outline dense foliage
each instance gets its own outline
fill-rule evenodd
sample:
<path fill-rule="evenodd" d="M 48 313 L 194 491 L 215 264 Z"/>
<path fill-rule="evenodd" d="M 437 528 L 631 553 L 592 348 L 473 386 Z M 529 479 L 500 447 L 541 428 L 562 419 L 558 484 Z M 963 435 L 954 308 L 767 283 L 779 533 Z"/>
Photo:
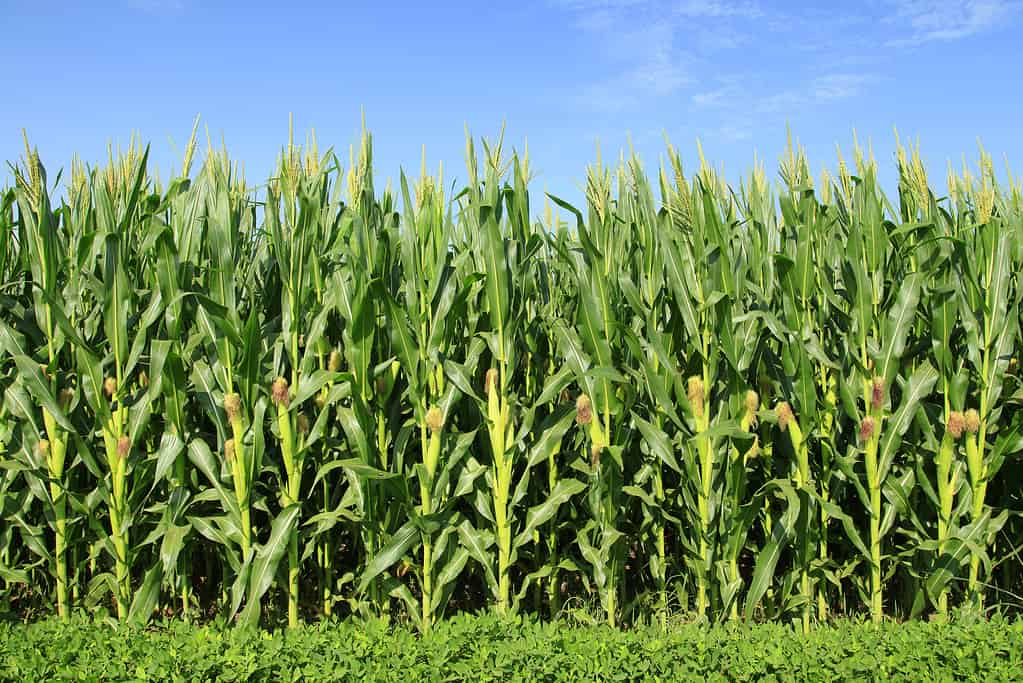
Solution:
<path fill-rule="evenodd" d="M 429 636 L 421 639 L 407 629 L 390 629 L 378 621 L 339 624 L 326 622 L 297 631 L 264 632 L 208 626 L 196 627 L 177 621 L 147 629 L 111 628 L 77 619 L 65 624 L 54 619 L 25 627 L 0 625 L 0 681 L 289 681 L 797 681 L 1023 681 L 1023 624 L 999 620 L 968 625 L 917 622 L 901 625 L 840 622 L 805 635 L 789 626 L 773 623 L 748 626 L 718 626 L 708 629 L 692 625 L 621 632 L 605 626 L 575 627 L 487 616 L 471 617 L 461 615 L 437 624 Z"/>
<path fill-rule="evenodd" d="M 210 149 L 193 175 L 194 134 L 180 173 L 163 183 L 147 171 L 147 152 L 135 145 L 96 170 L 73 162 L 64 187 L 54 187 L 31 147 L 0 200 L 0 576 L 9 611 L 107 610 L 121 620 L 148 621 L 156 611 L 256 623 L 286 617 L 290 625 L 338 613 L 406 620 L 429 632 L 445 614 L 491 607 L 501 615 L 525 611 L 546 619 L 566 611 L 596 614 L 610 625 L 656 623 L 680 612 L 708 619 L 795 619 L 804 630 L 837 614 L 912 616 L 1019 602 L 1021 541 L 1020 278 L 1023 199 L 1019 183 L 999 188 L 990 159 L 982 153 L 978 175 L 949 173 L 947 196 L 931 188 L 917 153 L 900 149 L 898 195 L 893 202 L 878 187 L 875 161 L 861 152 L 815 183 L 802 153 L 790 147 L 774 185 L 758 167 L 733 190 L 704 160 L 690 177 L 672 148 L 653 188 L 637 158 L 588 169 L 584 210 L 548 195 L 539 220 L 528 159 L 485 143 L 482 161 L 469 139 L 466 182 L 450 197 L 438 175 L 375 192 L 367 134 L 343 171 L 338 156 L 289 143 L 266 187 L 250 188 L 226 154 Z M 922 647 L 915 626 L 900 634 L 863 628 L 815 635 L 825 652 L 914 653 L 923 662 L 960 653 Z M 615 660 L 633 636 L 559 634 L 529 627 L 575 666 Z M 768 626 L 736 651 L 753 666 L 802 666 L 793 644 Z M 155 634 L 117 651 L 125 659 L 171 657 Z M 630 653 L 629 666 L 683 666 L 643 634 L 649 657 Z M 682 644 L 737 638 L 731 631 L 681 632 Z M 515 659 L 519 645 L 494 645 L 494 657 Z M 282 635 L 251 656 L 272 658 Z M 403 657 L 394 640 L 368 646 Z M 60 632 L 51 623 L 13 639 Z M 247 642 L 219 633 L 217 643 Z M 978 637 L 976 656 L 992 652 Z"/>

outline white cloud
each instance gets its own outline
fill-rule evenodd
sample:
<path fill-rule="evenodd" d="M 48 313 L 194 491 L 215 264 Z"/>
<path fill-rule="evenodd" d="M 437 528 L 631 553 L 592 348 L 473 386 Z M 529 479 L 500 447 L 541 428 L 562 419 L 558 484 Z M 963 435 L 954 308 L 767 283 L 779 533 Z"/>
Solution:
<path fill-rule="evenodd" d="M 752 127 L 748 124 L 731 124 L 722 126 L 717 129 L 717 133 L 720 138 L 728 142 L 740 142 L 752 138 Z"/>
<path fill-rule="evenodd" d="M 750 33 L 739 29 L 723 22 L 716 22 L 716 25 L 708 26 L 701 25 L 697 35 L 690 37 L 700 52 L 709 54 L 732 50 L 749 44 L 752 39 Z"/>
<path fill-rule="evenodd" d="M 886 18 L 886 22 L 897 27 L 902 36 L 889 41 L 889 45 L 896 46 L 916 45 L 928 42 L 954 40 L 973 36 L 994 28 L 1016 14 L 1020 8 L 1019 3 L 1011 0 L 892 0 L 892 13 Z"/>
<path fill-rule="evenodd" d="M 862 92 L 864 86 L 876 80 L 873 76 L 865 74 L 830 73 L 813 78 L 806 87 L 798 89 L 789 89 L 764 99 L 757 106 L 766 112 L 789 111 L 797 107 L 832 102 L 857 96 Z"/>
<path fill-rule="evenodd" d="M 710 107 L 719 105 L 725 102 L 736 94 L 736 89 L 726 86 L 718 89 L 696 93 L 692 95 L 691 99 L 694 104 L 699 107 Z"/>
<path fill-rule="evenodd" d="M 611 66 L 603 68 L 610 75 L 583 88 L 579 99 L 592 108 L 607 111 L 618 111 L 630 108 L 651 97 L 663 97 L 674 93 L 690 82 L 690 54 L 676 47 L 677 27 L 650 0 L 571 0 L 567 5 L 579 14 L 577 24 L 595 40 L 595 44 Z"/>
<path fill-rule="evenodd" d="M 675 14 L 687 17 L 736 17 L 748 19 L 754 19 L 762 17 L 764 13 L 759 3 L 749 0 L 742 2 L 728 2 L 720 0 L 683 0 L 675 3 L 671 6 Z"/>
<path fill-rule="evenodd" d="M 178 12 L 185 9 L 186 0 L 127 0 L 128 6 L 141 11 L 154 14 L 162 14 Z"/>
<path fill-rule="evenodd" d="M 652 58 L 617 75 L 591 84 L 585 87 L 576 99 L 589 108 L 612 113 L 634 108 L 651 97 L 661 97 L 671 95 L 692 82 L 687 65 L 681 60 L 672 59 L 668 54 Z"/>
<path fill-rule="evenodd" d="M 876 78 L 867 74 L 828 73 L 810 79 L 802 86 L 784 89 L 770 94 L 758 93 L 752 77 L 740 82 L 732 79 L 720 88 L 695 93 L 690 98 L 695 107 L 708 109 L 715 108 L 727 114 L 747 114 L 762 115 L 788 113 L 800 108 L 833 102 L 858 96 Z M 739 128 L 732 125 L 726 127 Z"/>
<path fill-rule="evenodd" d="M 874 79 L 866 74 L 855 74 L 837 73 L 818 77 L 811 82 L 811 91 L 813 99 L 819 102 L 838 100 L 856 96 L 862 91 L 863 87 Z"/>
<path fill-rule="evenodd" d="M 684 65 L 666 58 L 666 59 L 648 63 L 632 71 L 625 76 L 627 82 L 638 89 L 648 91 L 656 95 L 669 95 L 692 81 Z"/>
<path fill-rule="evenodd" d="M 569 13 L 605 63 L 593 71 L 607 75 L 581 87 L 575 99 L 584 106 L 613 113 L 652 105 L 661 98 L 682 95 L 695 109 L 714 109 L 726 116 L 744 110 L 758 116 L 789 112 L 797 108 L 856 97 L 873 78 L 866 69 L 856 69 L 857 58 L 869 46 L 876 57 L 879 35 L 862 35 L 879 21 L 859 13 L 806 11 L 790 16 L 787 11 L 753 0 L 551 0 Z M 774 59 L 779 49 L 796 51 L 809 42 L 817 46 L 812 51 L 819 59 L 786 75 L 782 89 L 778 89 L 776 75 L 770 72 L 771 62 L 734 61 L 735 49 L 759 46 Z M 878 2 L 898 2 L 900 12 L 927 29 L 923 19 L 916 18 L 923 0 L 874 0 Z M 737 139 L 736 128 L 728 136 Z M 990 3 L 997 0 L 975 0 Z"/>
<path fill-rule="evenodd" d="M 699 54 L 732 49 L 746 42 L 745 35 L 734 26 L 735 21 L 759 18 L 763 13 L 758 2 L 747 0 L 732 2 L 719 0 L 556 0 L 556 4 L 572 13 L 577 26 L 594 39 L 595 45 L 612 66 L 611 76 L 585 87 L 579 99 L 605 110 L 623 110 L 648 99 L 672 95 L 693 82 L 693 74 Z"/>

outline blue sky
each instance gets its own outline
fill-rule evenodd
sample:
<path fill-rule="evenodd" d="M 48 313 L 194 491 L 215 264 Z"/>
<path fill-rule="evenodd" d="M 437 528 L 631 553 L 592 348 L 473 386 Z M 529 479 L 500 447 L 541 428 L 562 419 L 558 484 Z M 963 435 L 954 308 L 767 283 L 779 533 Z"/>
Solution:
<path fill-rule="evenodd" d="M 264 180 L 287 134 L 289 112 L 301 134 L 314 127 L 321 145 L 345 150 L 357 140 L 362 110 L 374 135 L 376 171 L 381 183 L 404 167 L 417 174 L 423 144 L 430 169 L 443 159 L 446 181 L 464 179 L 464 125 L 477 135 L 493 136 L 507 122 L 506 142 L 521 150 L 527 139 L 537 187 L 576 199 L 598 140 L 607 160 L 630 140 L 649 166 L 655 169 L 667 134 L 693 170 L 699 138 L 709 159 L 732 179 L 748 169 L 756 152 L 774 176 L 788 124 L 807 149 L 815 173 L 834 162 L 836 143 L 848 154 L 854 128 L 863 143 L 869 139 L 890 183 L 893 176 L 894 125 L 905 140 L 920 140 L 934 180 L 943 184 L 947 160 L 975 159 L 978 137 L 995 157 L 1023 170 L 1023 137 L 1018 132 L 1023 93 L 1023 52 L 1019 47 L 1023 6 L 1008 0 L 870 0 L 827 8 L 761 0 L 542 0 L 513 3 L 361 3 L 200 2 L 196 0 L 125 0 L 107 3 L 0 2 L 5 27 L 0 59 L 7 66 L 0 118 L 0 159 L 21 156 L 21 128 L 26 127 L 51 175 L 77 152 L 90 163 L 104 159 L 108 142 L 125 144 L 133 130 L 152 143 L 152 156 L 164 171 L 177 164 L 195 114 L 244 166 L 251 182 Z"/>

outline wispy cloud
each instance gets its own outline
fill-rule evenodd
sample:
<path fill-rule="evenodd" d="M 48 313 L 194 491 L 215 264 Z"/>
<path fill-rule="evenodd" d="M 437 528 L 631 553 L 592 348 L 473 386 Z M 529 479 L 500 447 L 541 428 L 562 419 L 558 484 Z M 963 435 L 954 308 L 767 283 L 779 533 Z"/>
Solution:
<path fill-rule="evenodd" d="M 719 88 L 693 93 L 690 99 L 695 108 L 711 112 L 721 123 L 714 128 L 717 138 L 727 142 L 738 142 L 751 138 L 754 129 L 766 119 L 775 120 L 792 112 L 817 107 L 862 95 L 868 86 L 878 80 L 874 75 L 835 72 L 822 74 L 811 78 L 798 86 L 772 91 L 751 84 L 754 79 L 730 79 Z"/>
<path fill-rule="evenodd" d="M 915 60 L 906 48 L 928 43 L 950 43 L 990 33 L 1023 20 L 1023 0 L 869 0 L 844 7 L 795 7 L 775 0 L 551 0 L 565 11 L 593 51 L 593 74 L 608 74 L 578 88 L 576 101 L 590 112 L 627 113 L 662 121 L 683 110 L 680 126 L 695 127 L 719 141 L 733 143 L 756 137 L 757 131 L 809 113 L 836 116 L 859 111 L 881 91 L 891 92 L 885 73 L 890 72 L 892 59 Z"/>
<path fill-rule="evenodd" d="M 674 95 L 697 80 L 694 73 L 701 54 L 736 48 L 746 42 L 746 35 L 736 27 L 736 22 L 761 18 L 763 14 L 760 4 L 753 0 L 730 2 L 719 0 L 561 0 L 556 3 L 571 13 L 577 26 L 592 38 L 596 47 L 610 65 L 612 75 L 584 87 L 578 99 L 604 111 L 618 111 L 631 108 L 646 100 Z"/>
<path fill-rule="evenodd" d="M 1020 12 L 1020 3 L 1012 0 L 893 0 L 890 14 L 886 19 L 886 23 L 894 25 L 903 35 L 888 42 L 890 46 L 909 46 L 935 41 L 950 41 L 974 36 L 993 29 Z"/>
<path fill-rule="evenodd" d="M 670 95 L 688 102 L 696 109 L 777 114 L 810 104 L 823 104 L 860 96 L 895 50 L 935 41 L 954 41 L 993 30 L 1023 13 L 1023 0 L 875 0 L 843 10 L 792 9 L 762 0 L 551 0 L 570 13 L 579 29 L 592 39 L 606 77 L 581 87 L 581 100 L 604 111 L 622 111 L 652 104 Z M 748 59 L 739 50 L 754 49 L 764 56 L 762 64 Z M 771 64 L 785 65 L 784 81 L 768 68 Z M 796 62 L 790 61 L 793 54 L 807 55 Z"/>
<path fill-rule="evenodd" d="M 187 0 L 126 0 L 126 4 L 133 9 L 153 14 L 165 14 L 178 12 L 185 9 Z"/>
<path fill-rule="evenodd" d="M 710 107 L 717 106 L 726 102 L 737 93 L 737 88 L 730 86 L 725 86 L 713 90 L 695 93 L 690 97 L 693 104 L 699 107 Z"/>
<path fill-rule="evenodd" d="M 699 52 L 706 54 L 714 54 L 736 49 L 748 45 L 753 41 L 749 32 L 741 30 L 738 27 L 721 22 L 717 22 L 712 26 L 702 26 L 696 36 L 689 37 Z"/>
<path fill-rule="evenodd" d="M 864 73 L 827 73 L 812 78 L 797 87 L 792 87 L 773 92 L 764 93 L 763 89 L 753 84 L 755 79 L 729 79 L 722 87 L 693 93 L 690 98 L 693 105 L 703 109 L 722 109 L 733 108 L 738 102 L 742 109 L 764 114 L 785 111 L 793 107 L 822 104 L 858 96 L 867 85 L 876 80 L 874 76 Z"/>
<path fill-rule="evenodd" d="M 759 3 L 749 0 L 742 2 L 727 2 L 720 0 L 683 0 L 672 5 L 674 13 L 679 16 L 692 17 L 738 17 L 752 19 L 763 17 L 764 13 Z"/>
<path fill-rule="evenodd" d="M 612 77 L 592 83 L 584 87 L 576 99 L 589 108 L 610 113 L 614 113 L 635 108 L 651 97 L 662 97 L 672 94 L 693 81 L 683 60 L 664 55 L 659 57 L 655 57 Z"/>
<path fill-rule="evenodd" d="M 858 96 L 861 92 L 864 86 L 875 80 L 872 76 L 866 74 L 834 73 L 815 78 L 810 85 L 810 91 L 812 98 L 818 102 L 828 102 Z"/>
<path fill-rule="evenodd" d="M 727 124 L 717 128 L 717 136 L 723 140 L 729 142 L 740 142 L 746 140 L 751 139 L 753 135 L 752 125 L 748 124 Z"/>
<path fill-rule="evenodd" d="M 676 92 L 690 82 L 691 55 L 676 46 L 677 30 L 673 23 L 657 12 L 650 0 L 572 0 L 571 6 L 578 14 L 578 25 L 590 36 L 608 64 L 605 68 L 609 75 L 584 87 L 578 98 L 594 109 L 613 112 L 632 108 L 647 99 L 663 97 Z"/>

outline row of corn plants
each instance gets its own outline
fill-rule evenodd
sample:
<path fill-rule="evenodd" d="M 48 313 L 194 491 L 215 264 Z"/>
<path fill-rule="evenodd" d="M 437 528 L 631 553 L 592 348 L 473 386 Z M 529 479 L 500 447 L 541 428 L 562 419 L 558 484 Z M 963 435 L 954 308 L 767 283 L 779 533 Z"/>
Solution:
<path fill-rule="evenodd" d="M 810 628 L 837 615 L 866 614 L 875 621 L 1019 605 L 1022 422 L 1019 378 L 1023 192 L 1011 173 L 1005 186 L 982 151 L 977 171 L 950 172 L 942 191 L 929 180 L 918 150 L 899 146 L 897 195 L 883 193 L 873 157 L 859 148 L 815 179 L 800 148 L 790 143 L 773 182 L 759 163 L 733 187 L 700 154 L 691 175 L 673 146 L 653 177 L 634 154 L 587 169 L 584 206 L 537 189 L 529 157 L 495 141 L 467 140 L 464 180 L 452 182 L 425 167 L 380 192 L 375 188 L 370 133 L 346 154 L 288 140 L 267 183 L 253 187 L 225 150 L 200 145 L 194 129 L 179 171 L 161 181 L 137 141 L 96 168 L 73 160 L 68 174 L 52 178 L 29 143 L 0 202 L 0 595 L 10 611 L 105 611 L 118 620 L 144 622 L 158 611 L 198 620 L 217 614 L 247 624 L 356 615 L 406 620 L 427 632 L 447 613 L 488 608 L 627 624 L 661 623 L 680 614 L 703 620 L 778 619 Z"/>

